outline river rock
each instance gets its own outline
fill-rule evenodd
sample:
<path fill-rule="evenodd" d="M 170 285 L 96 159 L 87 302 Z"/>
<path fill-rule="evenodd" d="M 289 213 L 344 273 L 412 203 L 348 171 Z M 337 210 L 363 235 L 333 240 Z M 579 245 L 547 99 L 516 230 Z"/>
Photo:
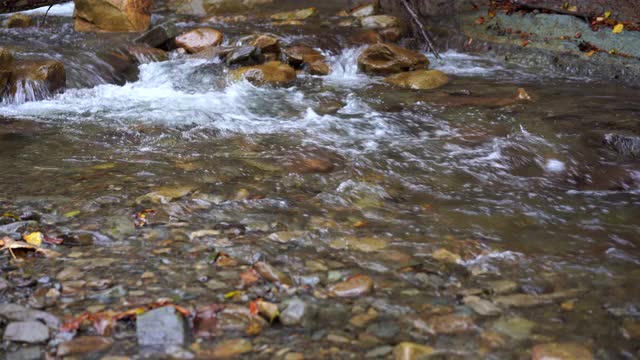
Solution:
<path fill-rule="evenodd" d="M 151 47 L 139 46 L 130 46 L 126 48 L 127 52 L 134 61 L 139 64 L 144 64 L 154 62 L 159 62 L 166 61 L 170 58 L 167 52 L 161 49 Z"/>
<path fill-rule="evenodd" d="M 58 346 L 57 352 L 57 356 L 60 357 L 85 354 L 96 352 L 100 352 L 108 350 L 113 344 L 113 340 L 109 338 L 98 336 L 83 336 L 64 342 Z"/>
<path fill-rule="evenodd" d="M 356 275 L 351 277 L 345 281 L 337 283 L 329 287 L 329 295 L 333 297 L 349 298 L 362 296 L 370 294 L 373 290 L 374 285 L 373 281 L 369 276 L 363 275 Z"/>
<path fill-rule="evenodd" d="M 254 65 L 261 63 L 262 59 L 261 54 L 261 50 L 253 46 L 243 46 L 230 51 L 227 55 L 225 61 L 228 66 L 239 65 L 247 66 Z"/>
<path fill-rule="evenodd" d="M 254 8 L 259 5 L 272 3 L 274 0 L 189 0 L 170 0 L 167 6 L 179 14 L 200 16 L 211 15 L 216 15 L 232 13 L 245 12 Z"/>
<path fill-rule="evenodd" d="M 66 82 L 66 75 L 64 66 L 61 62 L 53 60 L 24 60 L 20 61 L 16 61 L 12 70 L 13 74 L 11 80 L 9 92 L 14 95 L 18 89 L 27 87 L 30 84 L 37 87 L 36 92 L 36 99 L 26 99 L 29 100 L 36 100 L 64 89 Z"/>
<path fill-rule="evenodd" d="M 395 346 L 393 351 L 393 355 L 395 360 L 417 360 L 425 358 L 433 354 L 436 351 L 432 347 L 409 342 L 402 342 Z"/>
<path fill-rule="evenodd" d="M 0 69 L 6 70 L 13 66 L 14 60 L 13 54 L 10 50 L 0 47 Z"/>
<path fill-rule="evenodd" d="M 492 329 L 499 333 L 503 334 L 515 340 L 521 341 L 526 339 L 530 336 L 533 329 L 536 325 L 535 323 L 524 318 L 520 317 L 509 317 L 507 318 L 500 318 L 492 325 Z"/>
<path fill-rule="evenodd" d="M 40 343 L 49 339 L 49 330 L 45 325 L 38 321 L 25 321 L 23 322 L 15 322 L 9 323 L 4 332 L 3 339 L 7 341 L 23 342 L 28 343 Z"/>
<path fill-rule="evenodd" d="M 497 315 L 501 313 L 501 309 L 496 306 L 491 302 L 476 296 L 468 296 L 463 298 L 463 302 L 477 313 L 480 315 L 488 316 L 492 316 Z"/>
<path fill-rule="evenodd" d="M 380 43 L 384 42 L 383 38 L 378 32 L 371 30 L 365 30 L 354 33 L 349 38 L 350 42 L 358 45 L 361 44 L 373 44 Z"/>
<path fill-rule="evenodd" d="M 271 53 L 280 54 L 280 41 L 277 37 L 270 35 L 264 34 L 260 35 L 252 41 L 250 45 L 255 47 L 259 49 L 263 54 L 267 53 Z"/>
<path fill-rule="evenodd" d="M 176 46 L 184 48 L 188 53 L 196 53 L 210 47 L 216 46 L 221 44 L 224 36 L 220 31 L 210 28 L 199 28 L 197 29 L 191 30 L 181 34 L 175 38 L 175 42 Z"/>
<path fill-rule="evenodd" d="M 308 46 L 298 45 L 300 46 L 292 46 L 284 49 L 283 53 L 288 64 L 298 68 L 303 66 L 304 63 L 309 64 L 318 61 L 324 61 L 325 57 L 318 51 Z"/>
<path fill-rule="evenodd" d="M 330 66 L 329 65 L 322 61 L 315 61 L 305 66 L 306 71 L 310 74 L 312 75 L 323 76 L 330 74 L 331 70 Z"/>
<path fill-rule="evenodd" d="M 370 46 L 364 50 L 362 54 L 358 57 L 358 64 L 360 69 L 365 72 L 378 75 L 384 75 L 426 68 L 429 63 L 427 57 L 419 53 L 388 43 L 378 43 Z"/>
<path fill-rule="evenodd" d="M 317 9 L 314 7 L 310 7 L 308 8 L 285 12 L 278 13 L 271 15 L 271 19 L 275 21 L 298 21 L 305 20 L 317 14 Z"/>
<path fill-rule="evenodd" d="M 475 326 L 473 320 L 467 316 L 452 314 L 446 314 L 448 315 L 433 316 L 427 320 L 427 325 L 437 334 L 456 334 L 468 332 L 475 330 Z"/>
<path fill-rule="evenodd" d="M 590 350 L 581 345 L 573 343 L 549 343 L 534 346 L 532 349 L 532 360 L 589 360 L 593 359 L 593 355 Z"/>
<path fill-rule="evenodd" d="M 449 83 L 449 76 L 438 70 L 415 70 L 417 71 L 404 72 L 389 76 L 385 80 L 387 83 L 401 87 L 418 90 L 426 90 L 439 88 Z"/>
<path fill-rule="evenodd" d="M 383 239 L 379 238 L 367 237 L 344 237 L 346 238 L 341 238 L 330 241 L 329 246 L 334 249 L 341 250 L 345 249 L 348 250 L 355 250 L 365 252 L 375 252 L 380 251 L 384 249 L 388 246 L 388 240 Z"/>
<path fill-rule="evenodd" d="M 86 32 L 139 32 L 147 30 L 150 24 L 151 7 L 153 3 L 152 0 L 75 0 L 75 10 L 74 14 L 75 20 L 75 30 Z"/>
<path fill-rule="evenodd" d="M 253 351 L 253 347 L 250 341 L 245 339 L 233 339 L 225 340 L 215 345 L 213 348 L 200 350 L 197 354 L 197 358 L 208 359 L 234 359 L 239 358 L 243 355 Z"/>
<path fill-rule="evenodd" d="M 24 14 L 18 13 L 12 14 L 6 22 L 6 27 L 9 28 L 23 28 L 30 27 L 32 24 L 32 20 L 30 16 Z"/>
<path fill-rule="evenodd" d="M 178 30 L 174 23 L 168 21 L 155 26 L 134 39 L 134 42 L 138 44 L 143 44 L 147 45 L 151 47 L 158 47 L 164 44 L 178 35 Z"/>
<path fill-rule="evenodd" d="M 0 291 L 2 291 L 10 288 L 11 287 L 11 283 L 4 278 L 2 277 L 0 277 Z"/>
<path fill-rule="evenodd" d="M 385 29 L 394 27 L 398 27 L 400 25 L 400 21 L 398 17 L 387 15 L 374 15 L 370 16 L 363 17 L 360 21 L 363 28 L 368 29 Z"/>
<path fill-rule="evenodd" d="M 277 61 L 272 61 L 261 65 L 244 67 L 233 70 L 230 74 L 232 80 L 237 81 L 244 79 L 258 85 L 277 85 L 282 86 L 291 84 L 296 78 L 296 74 L 295 69 L 288 65 Z"/>
<path fill-rule="evenodd" d="M 309 324 L 311 319 L 311 315 L 310 306 L 299 298 L 293 298 L 282 303 L 280 307 L 280 322 L 285 325 L 290 326 L 296 326 L 300 325 L 304 326 Z"/>
<path fill-rule="evenodd" d="M 362 4 L 358 6 L 357 6 L 349 11 L 348 15 L 355 17 L 365 17 L 373 15 L 375 15 L 378 9 L 378 4 L 377 2 L 375 3 Z"/>
<path fill-rule="evenodd" d="M 142 346 L 151 345 L 181 345 L 185 343 L 187 339 L 187 334 L 188 328 L 184 318 L 173 306 L 167 306 L 149 311 L 138 316 L 136 324 L 136 330 L 138 339 L 138 343 Z"/>
<path fill-rule="evenodd" d="M 404 34 L 405 32 L 404 28 L 400 26 L 396 26 L 398 27 L 392 27 L 378 30 L 379 33 L 384 40 L 384 41 L 394 43 L 400 40 Z"/>
<path fill-rule="evenodd" d="M 9 304 L 0 304 L 0 317 L 1 317 L 10 321 L 23 322 L 40 321 L 47 325 L 49 328 L 56 329 L 60 326 L 60 322 L 57 317 L 49 313 L 43 311 L 30 309 L 21 305 L 8 303 Z"/>
<path fill-rule="evenodd" d="M 293 286 L 293 282 L 291 278 L 287 275 L 282 272 L 269 264 L 265 262 L 256 262 L 253 266 L 256 271 L 263 277 L 268 280 L 272 282 L 279 283 L 286 286 L 291 287 Z"/>

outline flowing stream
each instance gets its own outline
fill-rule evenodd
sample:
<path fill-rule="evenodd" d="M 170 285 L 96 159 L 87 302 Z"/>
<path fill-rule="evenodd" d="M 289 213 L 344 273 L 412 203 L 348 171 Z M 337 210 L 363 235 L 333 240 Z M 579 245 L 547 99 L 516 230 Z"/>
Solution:
<path fill-rule="evenodd" d="M 448 50 L 430 65 L 451 75 L 452 83 L 433 92 L 397 89 L 357 70 L 357 58 L 364 46 L 349 42 L 341 29 L 327 25 L 342 4 L 320 5 L 321 19 L 298 27 L 274 27 L 265 22 L 218 25 L 228 45 L 254 32 L 272 32 L 288 43 L 305 42 L 326 53 L 332 73 L 325 77 L 300 74 L 294 86 L 278 88 L 226 81 L 227 67 L 220 62 L 171 53 L 169 61 L 140 64 L 137 80 L 113 85 L 114 70 L 96 54 L 123 42 L 127 35 L 74 33 L 69 4 L 56 9 L 41 28 L 0 30 L 0 44 L 22 54 L 61 60 L 67 68 L 67 91 L 44 100 L 28 101 L 30 88 L 0 106 L 0 211 L 38 222 L 40 231 L 77 240 L 53 247 L 62 257 L 14 262 L 6 251 L 0 255 L 0 264 L 6 277 L 37 280 L 28 286 L 0 293 L 0 302 L 27 303 L 40 288 L 62 287 L 60 298 L 45 309 L 63 317 L 77 316 L 88 309 L 120 310 L 165 298 L 189 308 L 214 303 L 245 305 L 259 297 L 278 303 L 297 296 L 316 311 L 305 326 L 272 325 L 250 338 L 256 358 L 277 358 L 278 349 L 289 348 L 326 358 L 359 358 L 372 351 L 406 341 L 430 344 L 448 358 L 525 359 L 531 346 L 545 342 L 575 342 L 589 347 L 598 359 L 637 358 L 640 309 L 640 138 L 638 89 L 570 77 L 544 69 L 508 66 L 495 59 Z M 266 282 L 228 298 L 224 295 L 237 290 L 239 275 L 256 261 L 266 261 L 295 280 L 295 288 L 284 291 Z M 552 294 L 569 294 L 531 306 L 503 306 L 499 314 L 484 317 L 465 304 L 463 297 L 472 293 L 491 300 L 514 293 L 539 298 Z M 329 285 L 359 273 L 374 278 L 375 292 L 352 300 L 327 298 L 323 293 Z M 122 324 L 110 355 L 138 355 L 134 324 Z M 107 288 L 85 286 L 67 291 L 56 275 L 66 268 L 80 268 L 85 282 L 108 281 Z M 465 329 L 424 330 L 433 315 L 453 314 L 472 320 Z M 176 189 L 182 196 L 149 206 L 139 198 L 160 188 Z M 157 213 L 144 228 L 134 227 L 134 214 L 151 206 Z M 348 320 L 373 308 L 377 317 L 360 328 Z M 239 263 L 221 268 L 211 260 L 221 250 Z M 460 257 L 456 264 L 444 263 L 433 255 L 443 248 Z M 523 87 L 533 100 L 506 104 L 501 101 L 514 98 Z M 196 20 L 180 18 L 180 28 L 195 27 Z M 16 351 L 16 345 L 0 345 L 0 354 Z M 5 216 L 0 223 L 3 233 L 14 220 Z M 247 335 L 228 331 L 216 340 Z M 331 165 L 321 171 L 308 164 L 319 162 Z M 156 23 L 173 15 L 153 14 Z M 514 284 L 505 293 L 497 284 Z"/>

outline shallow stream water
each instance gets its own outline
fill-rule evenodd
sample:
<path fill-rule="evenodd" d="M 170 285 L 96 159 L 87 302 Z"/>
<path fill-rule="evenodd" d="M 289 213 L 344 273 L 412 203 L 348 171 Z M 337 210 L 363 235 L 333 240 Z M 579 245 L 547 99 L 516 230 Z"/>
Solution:
<path fill-rule="evenodd" d="M 188 308 L 214 303 L 243 305 L 259 297 L 278 303 L 297 296 L 316 310 L 304 327 L 273 324 L 251 338 L 254 358 L 279 358 L 284 348 L 305 352 L 308 358 L 360 358 L 375 349 L 385 356 L 385 348 L 406 340 L 431 345 L 445 358 L 526 359 L 533 344 L 549 342 L 575 342 L 591 348 L 597 359 L 637 358 L 639 353 L 640 279 L 640 99 L 638 89 L 564 76 L 547 70 L 507 66 L 494 59 L 449 50 L 430 65 L 451 75 L 452 83 L 434 91 L 400 90 L 358 71 L 356 60 L 363 47 L 347 42 L 346 30 L 331 25 L 339 4 L 321 4 L 321 18 L 299 27 L 276 27 L 260 22 L 220 25 L 228 44 L 256 31 L 278 34 L 285 43 L 307 43 L 325 52 L 333 72 L 327 77 L 300 75 L 293 87 L 257 87 L 247 82 L 227 83 L 225 64 L 173 54 L 170 60 L 139 65 L 139 79 L 122 85 L 109 84 L 114 71 L 94 54 L 115 47 L 125 36 L 73 33 L 68 10 L 51 14 L 44 27 L 25 30 L 0 29 L 0 44 L 20 53 L 62 60 L 68 70 L 66 92 L 41 101 L 13 100 L 0 105 L 0 210 L 29 221 L 41 232 L 74 240 L 52 247 L 62 257 L 14 262 L 6 251 L 0 257 L 4 277 L 29 284 L 0 294 L 0 302 L 28 303 L 41 288 L 61 287 L 60 270 L 80 268 L 85 285 L 65 292 L 45 310 L 64 317 L 76 316 L 89 309 L 118 311 L 165 298 Z M 515 285 L 506 294 L 570 294 L 535 306 L 505 306 L 498 315 L 480 316 L 461 300 L 471 293 L 493 301 L 510 281 Z M 256 261 L 265 261 L 292 277 L 297 285 L 285 291 L 265 281 L 230 298 L 223 296 L 237 289 L 240 274 Z M 374 293 L 351 300 L 325 298 L 328 285 L 359 273 L 374 278 Z M 448 312 L 472 320 L 463 331 L 427 331 L 421 323 Z M 120 328 L 110 355 L 142 356 L 131 323 Z M 148 203 L 141 197 L 162 187 L 183 195 L 164 203 Z M 355 326 L 348 320 L 372 308 L 379 314 L 364 327 Z M 150 208 L 158 212 L 145 227 L 134 227 L 135 213 Z M 432 256 L 441 248 L 461 256 L 457 264 L 443 263 Z M 518 88 L 524 88 L 533 100 L 504 105 L 501 100 L 515 98 Z M 213 260 L 221 250 L 239 263 L 222 267 Z M 214 341 L 247 335 L 229 330 Z M 321 171 L 307 165 L 315 160 L 332 166 Z M 180 18 L 180 28 L 196 26 L 194 19 Z M 8 355 L 20 347 L 5 343 L 0 350 Z M 153 17 L 156 24 L 173 16 L 160 12 Z M 4 216 L 0 227 L 15 223 L 12 216 Z"/>

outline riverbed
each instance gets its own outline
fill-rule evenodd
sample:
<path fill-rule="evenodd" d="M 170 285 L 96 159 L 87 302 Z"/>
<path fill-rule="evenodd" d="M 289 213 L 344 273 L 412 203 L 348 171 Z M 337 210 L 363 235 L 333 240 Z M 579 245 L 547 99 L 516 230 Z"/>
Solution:
<path fill-rule="evenodd" d="M 0 29 L 0 46 L 64 62 L 67 72 L 67 91 L 43 100 L 14 99 L 0 105 L 0 210 L 0 231 L 7 233 L 38 231 L 65 242 L 47 247 L 61 254 L 55 258 L 31 257 L 18 262 L 5 250 L 0 256 L 3 277 L 14 285 L 0 293 L 0 302 L 34 305 L 67 320 L 87 312 L 122 311 L 163 299 L 190 310 L 211 304 L 246 308 L 258 297 L 281 306 L 292 299 L 305 303 L 305 312 L 297 322 L 262 324 L 261 331 L 248 334 L 242 319 L 210 339 L 193 338 L 181 348 L 148 351 L 138 345 L 134 319 L 120 322 L 111 336 L 116 344 L 98 355 L 152 357 L 165 351 L 187 357 L 210 345 L 243 337 L 250 345 L 249 358 L 284 358 L 300 352 L 307 358 L 387 358 L 396 344 L 410 342 L 431 346 L 441 358 L 527 359 L 533 346 L 545 343 L 574 343 L 589 349 L 597 359 L 633 359 L 639 357 L 640 277 L 640 141 L 638 89 L 566 75 L 546 69 L 514 66 L 482 55 L 446 50 L 439 61 L 430 54 L 431 67 L 451 75 L 451 84 L 433 91 L 400 90 L 358 70 L 357 58 L 365 46 L 350 41 L 346 31 L 333 25 L 341 4 L 319 4 L 320 18 L 298 26 L 274 26 L 267 22 L 215 24 L 229 45 L 248 34 L 271 32 L 287 44 L 306 43 L 323 52 L 332 71 L 328 76 L 299 75 L 293 87 L 274 87 L 226 81 L 227 67 L 221 62 L 171 52 L 169 61 L 141 63 L 137 79 L 114 85 L 112 69 L 94 54 L 117 44 L 127 36 L 74 33 L 68 11 L 51 14 L 43 28 Z M 363 274 L 372 278 L 372 291 L 353 298 L 332 297 L 331 286 Z M 247 287 L 239 279 L 258 262 L 265 262 L 292 280 L 289 285 L 263 278 Z M 196 20 L 158 11 L 153 21 L 176 20 L 183 30 L 197 25 Z M 3 355 L 25 350 L 23 345 L 5 342 L 0 348 Z M 60 336 L 36 348 L 48 352 L 66 338 Z M 519 89 L 524 89 L 531 99 L 515 102 Z M 52 288 L 60 292 L 53 300 L 41 298 Z M 96 334 L 90 326 L 79 334 Z"/>

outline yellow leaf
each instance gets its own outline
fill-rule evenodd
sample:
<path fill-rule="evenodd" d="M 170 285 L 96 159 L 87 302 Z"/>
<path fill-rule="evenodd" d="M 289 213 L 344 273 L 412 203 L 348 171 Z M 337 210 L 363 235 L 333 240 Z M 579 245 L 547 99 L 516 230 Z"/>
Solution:
<path fill-rule="evenodd" d="M 103 163 L 105 164 L 100 164 L 93 166 L 92 165 L 92 169 L 97 170 L 106 170 L 114 168 L 117 165 L 114 163 Z"/>
<path fill-rule="evenodd" d="M 577 12 L 578 10 L 577 6 L 573 5 L 574 6 L 570 6 L 566 9 L 570 12 Z"/>
<path fill-rule="evenodd" d="M 65 217 L 70 218 L 71 218 L 76 216 L 80 214 L 80 212 L 79 210 L 76 210 L 68 212 L 62 215 Z"/>
<path fill-rule="evenodd" d="M 225 294 L 224 297 L 226 299 L 233 298 L 233 297 L 242 295 L 242 291 L 236 290 L 237 291 L 232 291 Z"/>
<path fill-rule="evenodd" d="M 36 246 L 40 246 L 42 242 L 42 237 L 43 239 L 42 233 L 38 232 L 34 232 L 27 235 L 23 235 L 23 239 L 29 244 Z"/>
<path fill-rule="evenodd" d="M 624 25 L 619 23 L 620 24 L 615 25 L 612 31 L 614 33 L 622 33 L 623 29 L 624 29 Z"/>
<path fill-rule="evenodd" d="M 609 18 L 611 15 L 612 14 L 611 11 L 607 11 L 604 13 L 604 17 L 607 18 Z"/>

